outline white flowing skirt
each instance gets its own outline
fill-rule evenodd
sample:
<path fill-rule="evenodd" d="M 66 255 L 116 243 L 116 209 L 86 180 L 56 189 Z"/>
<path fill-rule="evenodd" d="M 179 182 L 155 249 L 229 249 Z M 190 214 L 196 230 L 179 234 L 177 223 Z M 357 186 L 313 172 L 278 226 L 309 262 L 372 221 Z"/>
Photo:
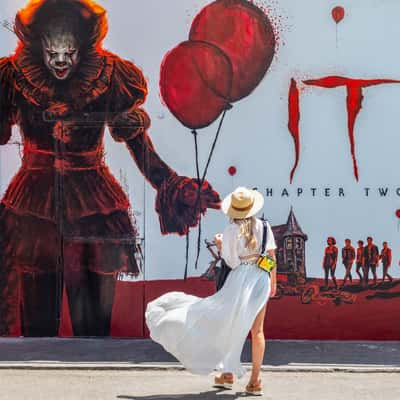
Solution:
<path fill-rule="evenodd" d="M 222 289 L 213 295 L 205 298 L 201 298 L 181 292 L 170 292 L 163 295 L 148 304 L 145 315 L 147 325 L 150 331 L 150 337 L 161 345 L 184 365 L 186 369 L 195 374 L 207 375 L 215 370 L 234 373 L 240 379 L 246 371 L 241 364 L 240 359 L 243 347 L 254 320 L 268 300 L 270 292 L 270 283 L 269 274 L 253 264 L 242 264 L 230 272 Z"/>

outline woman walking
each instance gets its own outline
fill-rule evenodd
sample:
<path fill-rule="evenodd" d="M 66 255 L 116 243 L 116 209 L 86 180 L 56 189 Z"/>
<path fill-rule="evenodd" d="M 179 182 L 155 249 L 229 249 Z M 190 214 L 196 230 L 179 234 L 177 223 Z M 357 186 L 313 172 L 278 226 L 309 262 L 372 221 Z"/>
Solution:
<path fill-rule="evenodd" d="M 215 386 L 231 388 L 233 383 L 233 377 L 242 378 L 246 372 L 240 362 L 241 352 L 249 331 L 252 335 L 252 353 L 253 369 L 245 392 L 255 395 L 262 395 L 262 385 L 259 377 L 265 349 L 263 326 L 268 298 L 276 293 L 276 267 L 269 273 L 258 267 L 257 262 L 262 251 L 263 234 L 265 230 L 263 222 L 254 216 L 262 209 L 264 202 L 263 196 L 257 191 L 239 187 L 223 200 L 222 209 L 231 221 L 222 234 L 217 234 L 214 240 L 224 259 L 232 269 L 222 289 L 213 295 L 206 298 L 201 298 L 180 292 L 169 292 L 148 304 L 146 312 L 146 321 L 150 331 L 151 338 L 162 345 L 166 350 L 172 354 L 192 373 L 207 375 L 215 370 L 222 371 L 221 375 L 215 378 Z M 268 255 L 275 259 L 275 242 L 271 226 L 266 222 L 266 243 L 265 248 Z"/>

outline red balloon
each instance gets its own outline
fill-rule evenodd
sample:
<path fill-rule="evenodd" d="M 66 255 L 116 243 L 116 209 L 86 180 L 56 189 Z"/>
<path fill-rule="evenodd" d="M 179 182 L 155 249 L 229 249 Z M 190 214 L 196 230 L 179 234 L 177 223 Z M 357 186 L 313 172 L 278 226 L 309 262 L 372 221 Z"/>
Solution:
<path fill-rule="evenodd" d="M 345 15 L 345 9 L 341 6 L 337 6 L 332 9 L 332 16 L 337 25 L 339 23 L 343 20 L 343 19 Z"/>
<path fill-rule="evenodd" d="M 397 218 L 400 218 L 400 209 L 398 209 L 397 208 L 396 213 Z"/>
<path fill-rule="evenodd" d="M 229 107 L 229 94 L 231 90 L 232 74 L 232 66 L 226 55 L 214 45 L 206 43 L 193 41 L 185 41 L 166 54 L 161 66 L 160 77 L 160 91 L 163 100 L 171 112 L 182 124 L 191 129 L 199 129 L 210 125 L 221 113 L 225 109 Z"/>
<path fill-rule="evenodd" d="M 276 41 L 271 22 L 265 14 L 256 6 L 246 0 L 217 0 L 204 8 L 194 19 L 189 36 L 190 40 L 198 40 L 213 44 L 222 50 L 229 58 L 232 64 L 233 74 L 231 101 L 236 101 L 249 95 L 257 86 L 265 75 L 273 59 Z"/>
<path fill-rule="evenodd" d="M 228 173 L 232 176 L 236 175 L 237 171 L 236 167 L 232 166 L 230 168 L 229 166 Z"/>

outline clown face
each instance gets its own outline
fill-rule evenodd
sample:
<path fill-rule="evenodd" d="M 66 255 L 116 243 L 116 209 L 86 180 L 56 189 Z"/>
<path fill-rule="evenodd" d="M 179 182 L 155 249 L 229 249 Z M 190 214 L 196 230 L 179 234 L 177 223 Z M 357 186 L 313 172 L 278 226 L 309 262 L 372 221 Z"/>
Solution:
<path fill-rule="evenodd" d="M 42 47 L 44 62 L 50 73 L 58 80 L 67 80 L 73 73 L 79 62 L 79 50 L 78 42 L 74 34 L 63 29 L 54 29 L 44 35 L 42 39 Z"/>

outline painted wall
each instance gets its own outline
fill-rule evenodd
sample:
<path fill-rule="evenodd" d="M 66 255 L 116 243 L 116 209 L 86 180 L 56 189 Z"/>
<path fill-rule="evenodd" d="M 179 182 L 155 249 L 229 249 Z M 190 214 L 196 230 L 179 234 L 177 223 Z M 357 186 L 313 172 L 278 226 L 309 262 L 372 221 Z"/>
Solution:
<path fill-rule="evenodd" d="M 263 212 L 273 226 L 285 224 L 292 206 L 302 230 L 309 236 L 306 245 L 306 269 L 308 278 L 323 279 L 322 261 L 327 236 L 334 236 L 340 249 L 348 237 L 354 243 L 371 235 L 381 250 L 383 240 L 393 249 L 393 261 L 390 273 L 395 279 L 400 279 L 399 219 L 394 215 L 400 204 L 400 186 L 396 165 L 400 138 L 397 132 L 400 85 L 395 83 L 364 87 L 362 108 L 355 123 L 355 153 L 358 161 L 359 181 L 355 179 L 348 135 L 346 100 L 346 89 L 342 86 L 330 89 L 307 85 L 303 81 L 331 76 L 368 80 L 375 79 L 400 80 L 400 57 L 396 50 L 400 29 L 398 22 L 400 6 L 396 1 L 358 0 L 341 1 L 346 16 L 337 24 L 332 17 L 332 11 L 337 2 L 312 0 L 304 4 L 287 0 L 260 1 L 259 6 L 266 10 L 275 28 L 277 44 L 274 60 L 264 79 L 251 95 L 236 103 L 227 113 L 206 178 L 223 197 L 239 185 L 257 188 L 267 196 Z M 181 175 L 196 177 L 193 136 L 171 113 L 160 97 L 159 81 L 161 63 L 166 53 L 188 37 L 192 20 L 209 1 L 192 0 L 146 1 L 139 5 L 130 1 L 102 0 L 101 4 L 107 9 L 110 30 L 103 46 L 123 58 L 131 60 L 141 68 L 148 82 L 149 92 L 145 107 L 152 120 L 150 134 L 160 156 Z M 144 279 L 150 281 L 183 279 L 185 265 L 185 239 L 176 235 L 161 236 L 157 213 L 154 209 L 155 192 L 142 176 L 124 145 L 116 142 L 107 134 L 105 138 L 106 160 L 113 173 L 127 189 L 145 249 Z M 389 319 L 399 305 L 398 286 L 394 285 L 373 288 L 363 294 L 357 293 L 355 304 L 327 305 L 325 299 L 317 306 L 302 305 L 305 315 L 314 321 L 313 331 L 299 327 L 299 321 L 280 328 L 278 315 L 282 312 L 297 313 L 298 293 L 286 300 L 278 299 L 271 304 L 272 337 L 288 338 L 383 338 L 400 339 L 400 330 L 381 321 L 382 330 L 339 333 L 320 326 L 322 315 L 330 315 L 333 325 L 337 323 L 339 309 L 343 324 L 357 314 L 370 319 L 364 311 L 370 303 L 386 305 Z M 288 129 L 289 88 L 292 79 L 296 80 L 300 93 L 300 161 L 291 184 L 289 178 L 295 157 L 293 138 Z M 19 132 L 15 127 L 11 143 L 0 148 L 0 193 L 4 192 L 20 163 Z M 200 257 L 199 268 L 195 269 L 197 230 L 193 229 L 190 235 L 189 277 L 199 277 L 206 269 L 211 256 L 203 246 Z M 202 223 L 202 237 L 211 239 L 215 233 L 223 229 L 226 219 L 221 212 L 209 210 Z M 200 165 L 204 167 L 218 125 L 218 121 L 198 132 Z M 13 52 L 17 42 L 15 35 L 3 28 L 0 32 L 0 54 L 4 56 Z M 24 0 L 2 1 L 0 19 L 11 20 Z M 342 280 L 345 270 L 339 260 L 336 277 Z M 232 177 L 228 172 L 229 166 L 235 166 L 238 172 Z M 384 197 L 378 190 L 387 188 L 387 193 Z M 381 265 L 377 270 L 381 280 L 382 269 Z M 365 296 L 377 296 L 369 301 Z"/>

